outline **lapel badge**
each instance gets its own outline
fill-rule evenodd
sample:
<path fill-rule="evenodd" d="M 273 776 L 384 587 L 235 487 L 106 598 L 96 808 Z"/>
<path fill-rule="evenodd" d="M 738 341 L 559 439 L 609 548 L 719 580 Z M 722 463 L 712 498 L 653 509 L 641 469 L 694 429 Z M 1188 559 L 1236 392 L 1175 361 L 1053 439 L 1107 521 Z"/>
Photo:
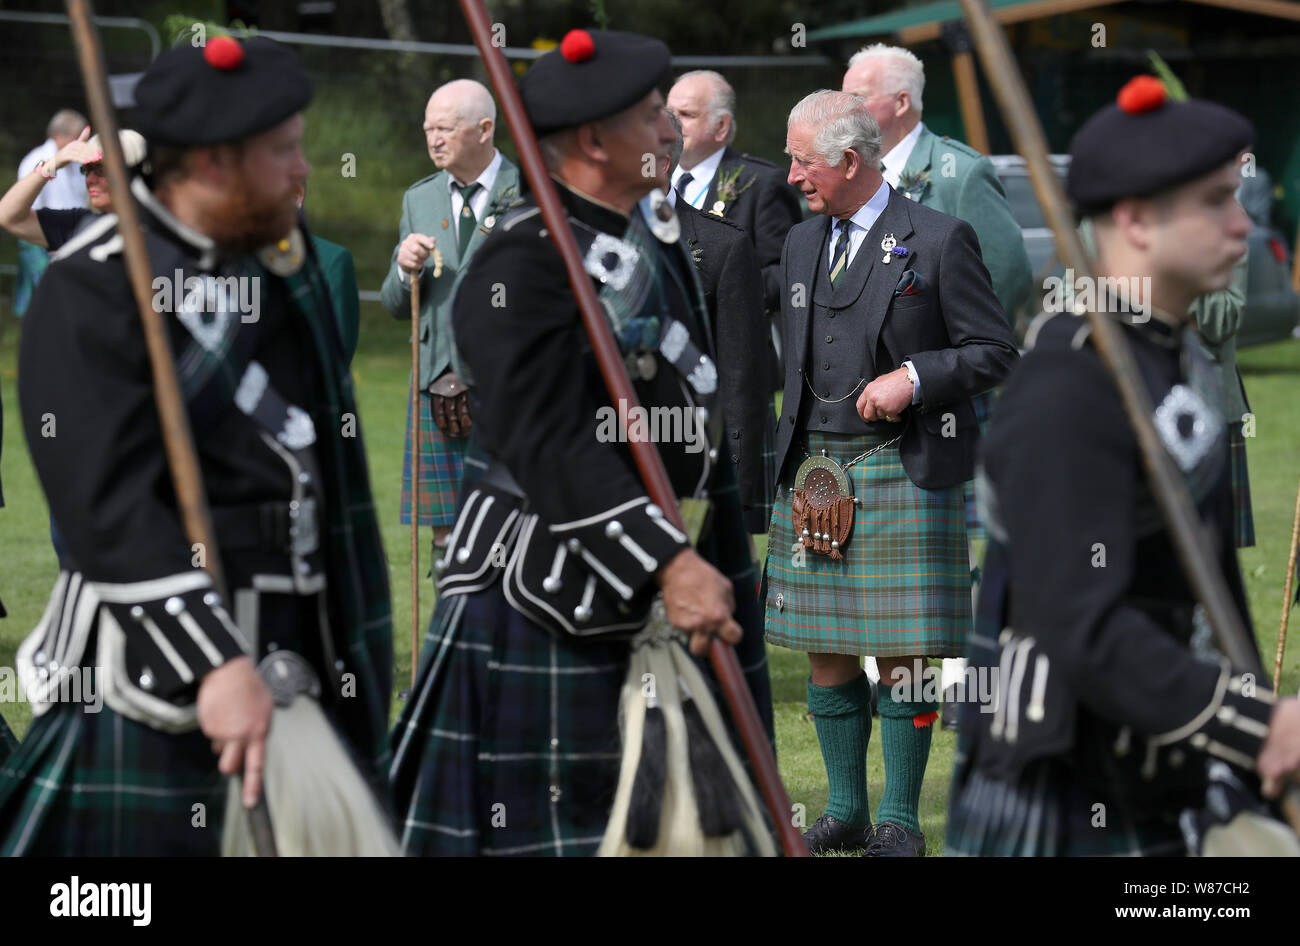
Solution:
<path fill-rule="evenodd" d="M 1185 473 L 1195 469 L 1217 443 L 1217 430 L 1223 425 L 1213 410 L 1196 391 L 1184 384 L 1174 384 L 1155 411 L 1155 426 L 1165 446 Z"/>
<path fill-rule="evenodd" d="M 443 218 L 441 222 L 442 229 L 449 229 L 449 221 L 447 218 Z"/>
<path fill-rule="evenodd" d="M 717 200 L 713 205 L 710 212 L 715 215 L 723 216 L 725 209 L 725 202 L 721 200 Z"/>
<path fill-rule="evenodd" d="M 890 263 L 894 249 L 897 244 L 895 236 L 892 232 L 887 234 L 882 240 L 880 245 L 884 253 L 881 262 L 886 265 Z"/>

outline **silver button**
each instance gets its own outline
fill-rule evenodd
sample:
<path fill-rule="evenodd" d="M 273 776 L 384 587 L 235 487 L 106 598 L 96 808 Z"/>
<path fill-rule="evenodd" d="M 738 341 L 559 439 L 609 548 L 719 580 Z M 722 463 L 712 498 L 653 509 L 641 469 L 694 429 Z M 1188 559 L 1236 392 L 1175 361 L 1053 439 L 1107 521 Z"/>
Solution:
<path fill-rule="evenodd" d="M 144 668 L 138 679 L 139 686 L 145 690 L 152 690 L 155 683 L 154 677 L 148 668 Z"/>
<path fill-rule="evenodd" d="M 574 608 L 574 619 L 576 623 L 584 624 L 591 620 L 594 611 L 588 606 L 580 605 Z"/>
<path fill-rule="evenodd" d="M 576 554 L 580 552 L 581 548 L 579 540 L 575 538 L 570 538 L 567 543 L 568 548 L 570 552 Z"/>
<path fill-rule="evenodd" d="M 558 738 L 552 738 L 550 741 L 550 746 L 553 748 L 558 748 L 559 744 Z"/>
<path fill-rule="evenodd" d="M 34 663 L 38 665 L 42 665 L 46 662 L 47 656 L 43 650 L 38 650 L 33 658 Z"/>
<path fill-rule="evenodd" d="M 178 597 L 174 596 L 168 598 L 165 603 L 164 607 L 167 613 L 173 616 L 177 616 L 185 610 L 185 606 L 183 600 Z"/>
<path fill-rule="evenodd" d="M 276 642 L 272 641 L 267 644 L 267 651 L 272 652 L 277 650 L 279 645 Z"/>
<path fill-rule="evenodd" d="M 298 510 L 300 505 L 298 501 L 294 500 L 289 502 L 289 509 L 291 515 L 295 514 Z"/>
<path fill-rule="evenodd" d="M 304 485 L 311 483 L 311 475 L 304 471 L 298 474 L 297 479 L 298 483 Z"/>
<path fill-rule="evenodd" d="M 138 622 L 142 622 L 145 616 L 145 612 L 142 606 L 138 605 L 133 605 L 130 610 L 130 614 L 133 619 Z"/>
<path fill-rule="evenodd" d="M 470 559 L 471 550 L 467 547 L 463 547 L 456 552 L 456 561 L 462 564 L 466 563 Z"/>
<path fill-rule="evenodd" d="M 311 566 L 305 561 L 299 561 L 297 568 L 298 572 L 303 575 L 309 574 L 311 570 Z"/>
<path fill-rule="evenodd" d="M 343 660 L 340 659 L 335 661 L 335 669 L 341 672 L 345 669 L 345 665 Z"/>
<path fill-rule="evenodd" d="M 605 536 L 610 539 L 617 539 L 623 535 L 624 529 L 620 522 L 616 520 L 612 520 L 605 526 Z"/>
<path fill-rule="evenodd" d="M 555 785 L 551 785 L 549 788 L 550 799 L 552 803 L 557 803 L 560 799 L 562 795 L 561 789 Z"/>
<path fill-rule="evenodd" d="M 543 589 L 550 594 L 556 594 L 562 589 L 562 582 L 558 577 L 549 575 L 543 581 Z"/>
<path fill-rule="evenodd" d="M 655 504 L 652 503 L 646 506 L 646 515 L 653 519 L 660 519 L 663 515 L 663 511 Z"/>
<path fill-rule="evenodd" d="M 214 591 L 209 591 L 204 595 L 203 600 L 204 604 L 213 608 L 220 606 L 220 596 Z"/>
<path fill-rule="evenodd" d="M 708 424 L 709 414 L 708 409 L 702 407 L 698 409 L 698 415 L 700 423 L 704 424 Z"/>
<path fill-rule="evenodd" d="M 59 664 L 56 660 L 50 659 L 48 666 L 50 672 L 56 672 L 59 668 Z"/>
<path fill-rule="evenodd" d="M 718 451 L 715 447 L 709 450 L 709 458 L 710 462 L 716 462 L 718 458 Z"/>

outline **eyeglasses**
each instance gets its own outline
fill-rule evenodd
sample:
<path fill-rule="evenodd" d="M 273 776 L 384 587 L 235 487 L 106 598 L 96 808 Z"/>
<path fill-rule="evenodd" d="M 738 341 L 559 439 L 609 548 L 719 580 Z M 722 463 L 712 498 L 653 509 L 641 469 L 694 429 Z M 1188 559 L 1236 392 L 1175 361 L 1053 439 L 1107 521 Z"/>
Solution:
<path fill-rule="evenodd" d="M 104 176 L 104 172 L 102 163 L 95 162 L 81 165 L 81 172 L 83 176 L 88 176 L 93 173 L 99 176 Z"/>

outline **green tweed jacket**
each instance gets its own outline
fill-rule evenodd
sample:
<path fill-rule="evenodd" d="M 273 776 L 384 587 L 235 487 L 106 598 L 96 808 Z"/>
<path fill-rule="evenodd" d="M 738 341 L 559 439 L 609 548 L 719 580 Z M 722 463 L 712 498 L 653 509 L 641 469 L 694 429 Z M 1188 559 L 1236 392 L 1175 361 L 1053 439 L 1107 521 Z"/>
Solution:
<path fill-rule="evenodd" d="M 427 260 L 421 277 L 420 318 L 420 385 L 423 389 L 452 367 L 454 344 L 451 322 L 450 301 L 454 287 L 467 262 L 505 209 L 519 196 L 519 178 L 517 168 L 504 158 L 488 199 L 487 209 L 470 239 L 464 259 L 459 254 L 456 221 L 452 220 L 448 175 L 444 170 L 416 182 L 404 194 L 398 241 L 394 248 L 389 269 L 381 288 L 381 301 L 393 318 L 410 320 L 410 285 L 401 283 L 396 260 L 398 247 L 410 233 L 422 233 L 435 237 L 444 264 L 442 276 L 434 280 L 432 256 Z"/>
<path fill-rule="evenodd" d="M 972 226 L 978 238 L 983 261 L 990 274 L 995 293 L 1009 321 L 1030 291 L 1033 276 L 1019 226 L 1012 216 L 1005 192 L 988 158 L 960 141 L 935 135 L 922 124 L 920 135 L 901 176 L 898 190 L 922 205 L 963 220 Z"/>

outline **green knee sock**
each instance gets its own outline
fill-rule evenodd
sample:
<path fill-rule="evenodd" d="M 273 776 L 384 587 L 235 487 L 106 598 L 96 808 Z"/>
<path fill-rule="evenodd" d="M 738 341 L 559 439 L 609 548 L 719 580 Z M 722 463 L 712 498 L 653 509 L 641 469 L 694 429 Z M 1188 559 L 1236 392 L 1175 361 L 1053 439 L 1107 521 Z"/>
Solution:
<path fill-rule="evenodd" d="M 808 682 L 808 708 L 814 719 L 817 735 L 828 777 L 829 795 L 826 814 L 848 825 L 865 827 L 870 821 L 866 772 L 866 753 L 871 731 L 870 689 L 865 675 L 860 675 L 850 682 L 832 687 L 821 687 Z"/>
<path fill-rule="evenodd" d="M 882 741 L 886 783 L 877 814 L 877 822 L 891 821 L 920 834 L 919 802 L 931 741 L 934 718 L 937 714 L 937 705 L 932 701 L 898 701 L 893 698 L 891 689 L 881 685 L 878 705 L 881 719 Z"/>

